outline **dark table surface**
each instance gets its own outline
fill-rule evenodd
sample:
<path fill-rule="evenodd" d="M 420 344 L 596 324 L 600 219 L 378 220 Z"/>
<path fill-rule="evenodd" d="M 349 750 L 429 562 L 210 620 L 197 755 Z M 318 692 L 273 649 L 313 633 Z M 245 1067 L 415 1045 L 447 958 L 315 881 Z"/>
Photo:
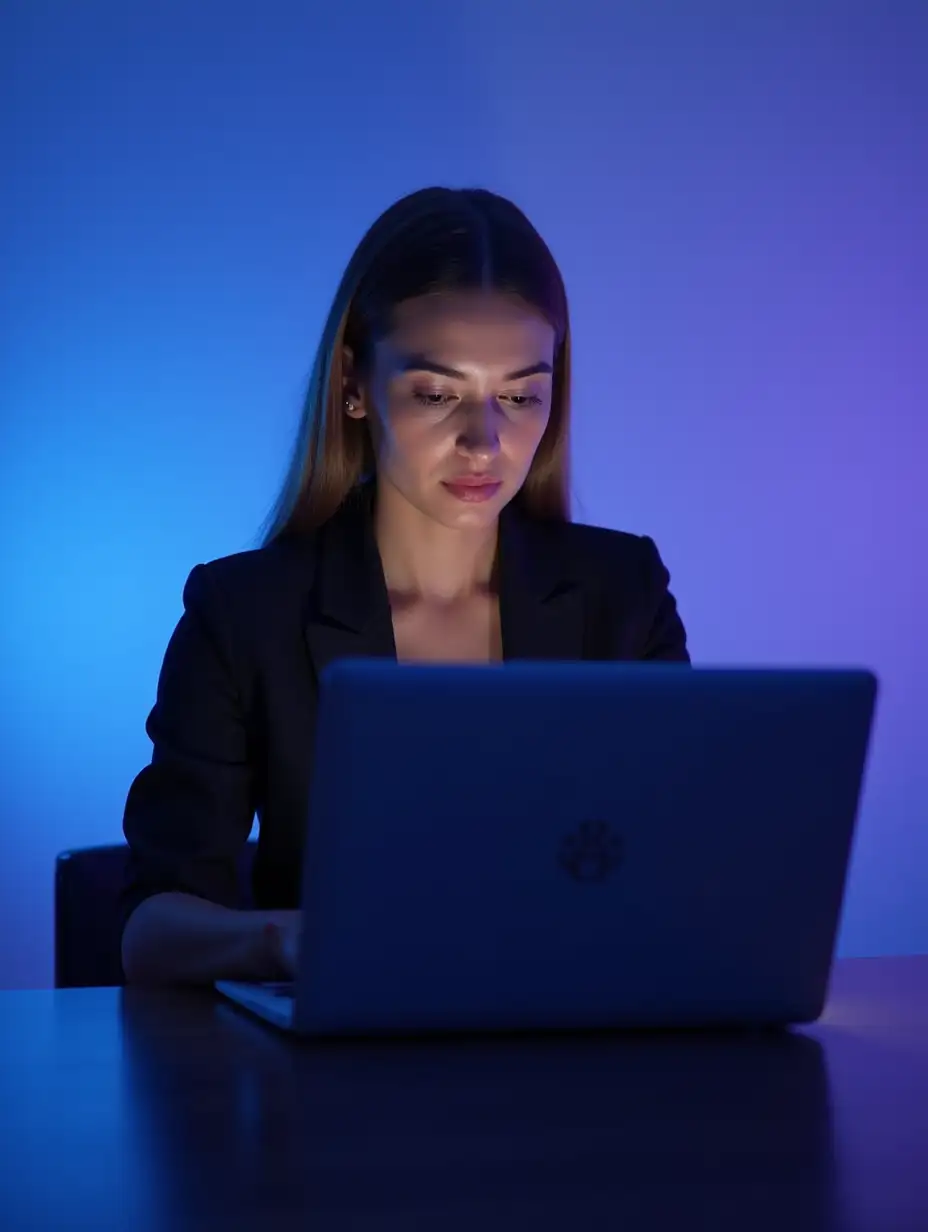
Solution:
<path fill-rule="evenodd" d="M 463 1039 L 315 1044 L 288 1039 L 207 993 L 112 989 L 0 993 L 0 1227 L 15 1232 L 86 1228 L 95 1232 L 206 1229 L 420 1230 L 679 1230 L 922 1232 L 928 1231 L 928 961 L 928 957 L 846 960 L 836 965 L 827 1014 L 816 1027 L 789 1033 L 632 1035 Z"/>

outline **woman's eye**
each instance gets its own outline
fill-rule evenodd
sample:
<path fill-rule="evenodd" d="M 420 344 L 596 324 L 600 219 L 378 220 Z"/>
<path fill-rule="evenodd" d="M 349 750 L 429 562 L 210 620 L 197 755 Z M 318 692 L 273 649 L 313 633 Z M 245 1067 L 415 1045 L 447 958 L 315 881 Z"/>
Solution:
<path fill-rule="evenodd" d="M 442 409 L 449 406 L 457 400 L 457 395 L 435 391 L 413 391 L 413 399 L 423 406 L 434 409 Z M 522 409 L 541 404 L 542 399 L 538 396 L 533 394 L 509 394 L 500 396 L 498 400 L 516 409 Z"/>
<path fill-rule="evenodd" d="M 440 409 L 450 404 L 454 397 L 453 395 L 432 391 L 418 391 L 413 394 L 414 400 L 422 405 L 427 407 Z"/>

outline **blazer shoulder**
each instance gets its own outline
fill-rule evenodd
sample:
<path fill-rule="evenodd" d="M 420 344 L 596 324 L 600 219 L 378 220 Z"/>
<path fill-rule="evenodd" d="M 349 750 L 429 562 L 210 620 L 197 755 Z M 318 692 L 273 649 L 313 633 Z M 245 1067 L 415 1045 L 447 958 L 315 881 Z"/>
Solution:
<path fill-rule="evenodd" d="M 276 541 L 271 544 L 213 559 L 198 567 L 209 580 L 210 584 L 229 595 L 252 593 L 255 587 L 285 587 L 310 582 L 314 571 L 317 552 L 316 536 L 308 536 L 299 540 Z"/>
<path fill-rule="evenodd" d="M 628 581 L 649 576 L 660 559 L 655 544 L 650 537 L 629 532 L 581 523 L 565 523 L 562 528 L 564 552 L 569 562 L 583 579 Z"/>
<path fill-rule="evenodd" d="M 576 572 L 598 591 L 610 613 L 625 613 L 625 620 L 632 612 L 634 658 L 690 663 L 686 630 L 679 615 L 675 598 L 670 589 L 670 574 L 653 539 L 648 536 L 574 523 L 567 532 Z"/>
<path fill-rule="evenodd" d="M 183 605 L 187 613 L 212 625 L 238 629 L 239 634 L 249 633 L 261 640 L 282 622 L 287 623 L 293 614 L 302 610 L 313 584 L 317 553 L 315 536 L 297 541 L 283 541 L 213 559 L 195 566 L 187 577 L 183 593 Z"/>

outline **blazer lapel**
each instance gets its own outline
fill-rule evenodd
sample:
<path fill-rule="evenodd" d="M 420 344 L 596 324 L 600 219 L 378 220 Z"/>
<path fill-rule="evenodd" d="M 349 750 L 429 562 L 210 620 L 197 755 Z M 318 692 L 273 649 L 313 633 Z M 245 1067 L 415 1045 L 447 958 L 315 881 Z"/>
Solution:
<path fill-rule="evenodd" d="M 354 657 L 396 658 L 390 605 L 379 554 L 374 538 L 370 513 L 370 494 L 362 491 L 348 498 L 344 505 L 319 531 L 319 543 L 311 605 L 304 628 L 306 641 L 317 677 L 335 660 Z"/>
<path fill-rule="evenodd" d="M 350 657 L 396 658 L 391 609 L 371 517 L 372 491 L 366 486 L 350 497 L 332 519 L 320 529 L 311 601 L 305 624 L 305 638 L 317 677 L 335 660 Z M 582 586 L 564 549 L 559 523 L 539 522 L 510 505 L 500 519 L 499 568 L 500 611 L 504 660 L 578 660 L 585 656 L 585 616 Z"/>
<path fill-rule="evenodd" d="M 584 658 L 585 618 L 582 587 L 565 553 L 563 537 L 559 533 L 559 524 L 536 521 L 510 505 L 501 517 L 499 565 L 503 659 L 576 660 Z"/>

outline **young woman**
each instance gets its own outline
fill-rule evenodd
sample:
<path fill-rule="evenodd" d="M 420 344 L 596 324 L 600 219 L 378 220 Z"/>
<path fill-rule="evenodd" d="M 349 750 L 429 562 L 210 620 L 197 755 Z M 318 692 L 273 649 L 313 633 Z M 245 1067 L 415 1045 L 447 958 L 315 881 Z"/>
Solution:
<path fill-rule="evenodd" d="M 183 614 L 169 643 L 147 729 L 155 751 L 129 791 L 124 820 L 133 866 L 121 952 L 130 982 L 208 982 L 218 978 L 271 979 L 292 974 L 299 936 L 300 853 L 307 812 L 319 672 L 336 657 L 366 655 L 413 661 L 485 662 L 510 659 L 688 660 L 685 635 L 658 551 L 651 539 L 570 523 L 568 501 L 570 334 L 564 281 L 544 241 L 516 205 L 487 191 L 432 189 L 416 192 L 387 209 L 363 238 L 340 283 L 316 356 L 293 462 L 262 548 L 196 567 L 185 585 Z M 254 910 L 240 910 L 237 867 L 256 812 L 261 824 L 253 881 Z"/>

